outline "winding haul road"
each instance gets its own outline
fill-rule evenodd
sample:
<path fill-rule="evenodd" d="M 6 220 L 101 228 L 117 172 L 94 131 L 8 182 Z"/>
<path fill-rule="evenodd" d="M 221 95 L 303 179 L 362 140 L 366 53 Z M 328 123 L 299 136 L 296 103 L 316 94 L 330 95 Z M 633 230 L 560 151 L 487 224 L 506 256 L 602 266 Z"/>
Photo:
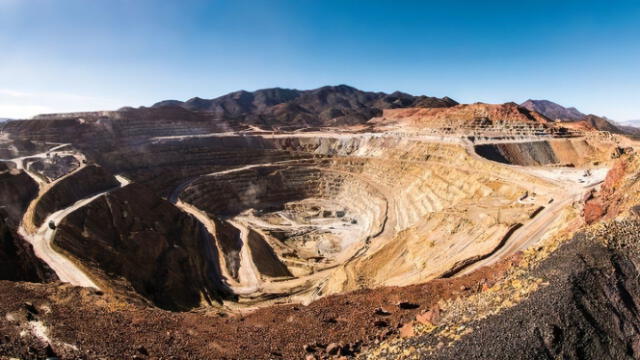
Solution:
<path fill-rule="evenodd" d="M 549 204 L 532 219 L 514 232 L 504 244 L 498 248 L 493 250 L 487 257 L 465 267 L 453 276 L 460 276 L 468 274 L 482 267 L 490 265 L 513 255 L 519 251 L 524 250 L 538 243 L 557 222 L 562 211 L 568 206 L 574 202 L 579 201 L 583 198 L 584 194 L 597 186 L 603 182 L 606 175 L 606 169 L 600 169 L 593 171 L 592 175 L 588 176 L 584 183 L 575 182 L 566 178 L 562 180 L 557 179 L 558 175 L 554 175 L 551 171 L 545 174 L 544 169 L 537 169 L 533 171 L 529 171 L 523 167 L 519 167 L 524 171 L 542 178 L 556 182 L 564 185 L 563 189 L 566 191 L 560 199 L 556 199 L 550 204 Z M 581 172 L 584 170 L 573 170 L 573 172 Z"/>
<path fill-rule="evenodd" d="M 51 229 L 48 223 L 58 224 L 68 215 L 77 210 L 90 203 L 97 198 L 114 190 L 115 188 L 88 197 L 80 200 L 68 207 L 57 211 L 47 217 L 43 223 L 35 232 L 31 233 L 25 229 L 24 218 L 18 229 L 18 233 L 33 246 L 35 255 L 45 262 L 57 275 L 60 281 L 70 283 L 76 286 L 99 288 L 89 276 L 72 261 L 62 254 L 58 252 L 51 246 L 56 233 L 56 229 Z M 31 158 L 45 158 L 68 144 L 60 144 L 43 153 L 10 159 L 2 159 L 5 161 L 11 161 L 16 164 L 16 168 L 22 170 L 35 180 L 39 186 L 40 190 L 38 197 L 32 201 L 32 205 L 39 200 L 43 193 L 56 183 L 64 178 L 73 174 L 81 169 L 85 166 L 83 161 L 80 161 L 80 166 L 76 169 L 55 181 L 48 183 L 24 166 L 24 159 Z M 119 175 L 115 175 L 121 187 L 128 185 L 129 180 Z M 77 153 L 72 153 L 80 160 L 84 160 L 84 155 Z"/>
<path fill-rule="evenodd" d="M 575 179 L 557 178 L 551 170 L 547 173 L 542 169 L 532 170 L 520 167 L 522 171 L 559 184 L 565 189 L 572 189 L 557 195 L 554 202 L 549 204 L 532 219 L 519 228 L 503 243 L 484 258 L 474 262 L 458 271 L 454 276 L 458 276 L 470 273 L 482 267 L 493 264 L 539 242 L 557 222 L 558 217 L 565 208 L 575 201 L 579 201 L 585 192 L 595 187 L 603 181 L 606 171 L 597 171 L 586 180 L 579 182 Z M 56 230 L 49 227 L 49 223 L 59 224 L 66 216 L 112 190 L 111 189 L 80 200 L 68 207 L 57 211 L 46 218 L 42 225 L 34 233 L 29 233 L 21 223 L 19 230 L 20 235 L 33 245 L 35 254 L 49 265 L 63 282 L 67 282 L 78 286 L 99 288 L 73 261 L 53 249 L 52 244 Z M 248 229 L 240 223 L 231 223 L 240 230 L 243 244 L 240 257 L 239 281 L 230 285 L 236 294 L 248 295 L 259 290 L 261 281 L 247 243 Z M 23 170 L 39 184 L 41 191 L 40 195 L 34 202 L 49 188 L 59 180 L 76 172 L 84 166 L 82 160 L 79 168 L 51 183 L 47 183 L 24 166 L 24 159 L 29 158 L 43 158 L 69 144 L 60 144 L 40 154 L 4 160 L 14 162 L 17 168 Z M 193 215 L 205 225 L 208 230 L 212 233 L 212 222 L 205 213 L 181 202 L 178 195 L 199 177 L 182 182 L 170 195 L 168 200 L 175 204 L 184 211 Z M 264 166 L 270 164 L 259 163 L 212 173 L 202 176 L 214 176 Z M 121 176 L 116 176 L 122 188 L 130 182 Z M 83 154 L 73 153 L 75 157 L 83 158 Z M 477 155 L 474 151 L 470 150 L 470 154 Z"/>

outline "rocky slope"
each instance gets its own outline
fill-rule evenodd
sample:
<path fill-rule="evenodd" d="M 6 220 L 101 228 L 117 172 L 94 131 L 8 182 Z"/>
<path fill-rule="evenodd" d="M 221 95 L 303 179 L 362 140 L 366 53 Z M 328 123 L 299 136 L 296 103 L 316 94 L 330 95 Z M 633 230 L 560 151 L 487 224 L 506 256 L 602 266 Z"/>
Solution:
<path fill-rule="evenodd" d="M 495 104 L 476 103 L 474 104 L 463 104 L 445 108 L 417 108 L 385 110 L 381 116 L 370 120 L 370 124 L 378 126 L 400 126 L 404 128 L 439 128 L 448 127 L 452 129 L 477 125 L 486 126 L 501 123 L 547 124 L 549 119 L 538 113 L 519 106 L 515 103 Z"/>
<path fill-rule="evenodd" d="M 637 311 L 637 305 L 640 300 L 640 286 L 638 282 L 640 259 L 626 251 L 611 249 L 588 239 L 582 233 L 539 265 L 529 276 L 541 279 L 543 285 L 520 303 L 485 319 L 445 325 L 445 322 L 416 330 L 417 334 L 404 339 L 390 342 L 372 352 L 368 358 L 383 359 L 412 358 L 447 359 L 517 359 L 637 359 L 640 355 L 640 318 Z M 616 240 L 637 246 L 637 236 L 640 223 L 625 224 Z M 450 337 L 442 331 L 447 326 L 465 330 L 453 331 Z"/>
<path fill-rule="evenodd" d="M 188 309 L 207 302 L 219 300 L 226 293 L 217 268 L 217 252 L 208 235 L 199 222 L 180 211 L 167 201 L 160 199 L 142 185 L 130 184 L 97 199 L 66 217 L 59 225 L 53 244 L 82 263 L 97 278 L 108 283 L 119 278 L 124 279 L 124 284 L 113 283 L 109 286 L 122 290 L 132 289 L 158 306 L 170 309 Z"/>
<path fill-rule="evenodd" d="M 412 107 L 450 107 L 458 103 L 447 97 L 441 99 L 424 96 L 414 96 L 396 91 L 391 94 L 367 92 L 344 85 L 338 86 L 328 86 L 312 90 L 303 91 L 277 88 L 258 90 L 254 92 L 239 91 L 210 100 L 194 98 L 184 102 L 172 100 L 156 103 L 153 107 L 179 106 L 189 110 L 209 112 L 222 119 L 243 119 L 243 123 L 269 128 L 273 127 L 334 126 L 358 124 L 380 114 L 382 109 Z"/>
<path fill-rule="evenodd" d="M 437 280 L 424 284 L 406 287 L 390 287 L 374 290 L 364 289 L 353 293 L 331 296 L 305 306 L 294 304 L 274 306 L 243 314 L 226 313 L 170 312 L 151 307 L 129 304 L 110 294 L 76 287 L 53 285 L 41 285 L 0 281 L 0 332 L 5 336 L 0 344 L 0 353 L 22 358 L 42 358 L 56 355 L 61 359 L 137 358 L 142 359 L 162 358 L 225 359 L 303 359 L 308 356 L 326 359 L 344 355 L 350 358 L 387 338 L 397 336 L 397 326 L 441 300 L 467 296 L 478 292 L 484 284 L 492 284 L 503 277 L 510 263 L 504 263 L 463 278 Z M 38 321 L 48 338 L 44 342 L 33 328 Z"/>
<path fill-rule="evenodd" d="M 22 215 L 31 201 L 35 198 L 38 193 L 38 185 L 30 176 L 23 171 L 10 168 L 8 162 L 0 162 L 0 209 L 4 211 L 8 222 L 15 227 L 21 222 Z"/>
<path fill-rule="evenodd" d="M 563 121 L 578 121 L 583 119 L 586 115 L 582 113 L 574 107 L 564 107 L 556 103 L 546 100 L 534 100 L 530 99 L 519 105 L 527 109 L 540 113 L 552 120 Z"/>
<path fill-rule="evenodd" d="M 502 163 L 527 166 L 550 165 L 575 166 L 582 166 L 592 162 L 596 162 L 614 154 L 614 149 L 608 149 L 609 153 L 604 149 L 599 148 L 582 139 L 555 139 L 546 141 L 506 143 L 475 145 L 475 150 L 477 154 L 488 159 Z"/>
<path fill-rule="evenodd" d="M 58 278 L 52 270 L 34 254 L 32 246 L 21 238 L 13 227 L 7 223 L 6 213 L 0 208 L 0 280 L 36 282 L 44 282 L 56 280 Z"/>
<path fill-rule="evenodd" d="M 609 119 L 591 114 L 587 115 L 582 113 L 573 107 L 566 108 L 556 103 L 546 100 L 528 100 L 523 103 L 520 106 L 539 113 L 542 114 L 550 119 L 565 122 L 582 122 L 587 126 L 591 128 L 603 131 L 607 131 L 612 133 L 621 134 L 626 133 L 623 129 L 616 125 L 611 121 Z"/>
<path fill-rule="evenodd" d="M 33 219 L 35 226 L 40 226 L 47 216 L 56 211 L 65 208 L 82 199 L 109 189 L 117 187 L 119 183 L 114 176 L 110 174 L 101 167 L 93 165 L 89 165 L 68 177 L 63 179 L 52 186 L 46 193 L 41 196 L 34 209 Z"/>
<path fill-rule="evenodd" d="M 56 279 L 55 274 L 35 255 L 31 246 L 18 235 L 17 228 L 24 212 L 29 204 L 38 194 L 38 187 L 36 182 L 27 174 L 19 170 L 10 170 L 4 162 L 0 162 L 0 219 L 0 279 L 4 280 L 42 282 Z"/>
<path fill-rule="evenodd" d="M 606 131 L 617 134 L 621 134 L 625 133 L 624 131 L 615 125 L 609 120 L 606 118 L 590 114 L 581 119 L 585 123 L 594 128 L 602 131 Z"/>

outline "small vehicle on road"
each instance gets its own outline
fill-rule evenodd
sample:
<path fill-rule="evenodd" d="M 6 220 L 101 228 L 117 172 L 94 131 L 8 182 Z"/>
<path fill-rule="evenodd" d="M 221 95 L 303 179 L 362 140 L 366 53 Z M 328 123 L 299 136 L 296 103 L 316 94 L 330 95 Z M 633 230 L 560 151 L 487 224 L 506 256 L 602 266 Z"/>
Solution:
<path fill-rule="evenodd" d="M 53 230 L 57 229 L 56 228 L 56 225 L 54 221 L 52 220 L 50 220 L 48 224 L 49 228 Z"/>

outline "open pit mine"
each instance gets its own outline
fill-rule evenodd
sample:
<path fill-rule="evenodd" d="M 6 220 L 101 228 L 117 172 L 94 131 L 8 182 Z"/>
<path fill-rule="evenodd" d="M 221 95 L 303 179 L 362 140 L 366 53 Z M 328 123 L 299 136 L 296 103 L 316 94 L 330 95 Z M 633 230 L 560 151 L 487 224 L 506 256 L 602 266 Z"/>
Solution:
<path fill-rule="evenodd" d="M 514 104 L 460 104 L 449 98 L 364 92 L 344 85 L 305 91 L 274 89 L 234 93 L 215 99 L 169 100 L 147 107 L 98 112 L 50 114 L 0 124 L 0 355 L 23 358 L 99 359 L 114 358 L 275 359 L 382 358 L 640 358 L 638 216 L 638 167 L 635 139 L 581 120 L 553 121 L 540 112 Z"/>

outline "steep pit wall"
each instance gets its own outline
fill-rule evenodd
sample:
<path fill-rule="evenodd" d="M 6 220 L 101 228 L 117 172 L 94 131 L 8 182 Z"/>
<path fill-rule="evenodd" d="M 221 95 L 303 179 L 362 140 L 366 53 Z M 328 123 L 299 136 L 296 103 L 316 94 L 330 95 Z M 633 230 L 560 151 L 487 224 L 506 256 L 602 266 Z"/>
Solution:
<path fill-rule="evenodd" d="M 243 245 L 240 235 L 240 230 L 225 221 L 223 221 L 214 216 L 211 218 L 214 224 L 215 230 L 214 236 L 216 240 L 223 258 L 224 258 L 224 264 L 228 272 L 233 279 L 238 280 L 238 273 L 240 265 L 240 252 Z"/>
<path fill-rule="evenodd" d="M 248 227 L 248 243 L 258 271 L 263 275 L 270 277 L 291 276 L 291 272 L 305 272 L 294 259 L 322 258 L 328 261 L 333 261 L 354 244 L 360 243 L 379 232 L 386 220 L 386 201 L 380 192 L 369 184 L 346 172 L 333 171 L 329 168 L 315 167 L 313 163 L 281 166 L 268 165 L 204 176 L 189 184 L 180 195 L 180 200 L 203 210 L 212 218 L 216 219 L 216 237 L 220 248 L 229 252 L 223 254 L 230 274 L 237 274 L 241 248 L 236 247 L 237 231 L 229 231 L 234 227 L 223 221 L 215 218 L 219 216 L 230 218 Z"/>
<path fill-rule="evenodd" d="M 175 136 L 205 134 L 213 132 L 224 131 L 228 126 L 220 122 L 213 122 L 210 114 L 193 112 L 177 107 L 165 107 L 161 109 L 145 108 L 105 112 L 91 112 L 71 114 L 51 114 L 27 120 L 11 121 L 5 124 L 3 131 L 10 135 L 13 140 L 27 140 L 60 143 L 72 143 L 75 147 L 84 151 L 107 151 L 126 146 L 142 146 L 147 143 L 149 138 L 157 136 Z"/>
<path fill-rule="evenodd" d="M 185 214 L 170 203 L 159 198 L 142 185 L 130 184 L 97 199 L 69 215 L 59 224 L 54 241 L 54 245 L 73 257 L 91 271 L 94 276 L 106 281 L 117 290 L 123 290 L 118 282 L 110 281 L 119 278 L 124 279 L 136 292 L 163 309 L 186 310 L 200 305 L 202 301 L 214 301 L 226 295 L 226 287 L 221 283 L 218 267 L 217 250 L 209 235 L 197 220 Z"/>
<path fill-rule="evenodd" d="M 537 178 L 490 161 L 479 160 L 460 145 L 430 142 L 420 138 L 381 134 L 303 133 L 299 134 L 234 135 L 220 134 L 199 137 L 159 138 L 141 146 L 125 146 L 116 150 L 86 154 L 89 158 L 114 173 L 122 174 L 172 201 L 180 201 L 199 210 L 212 235 L 218 257 L 217 263 L 230 286 L 254 290 L 255 281 L 248 288 L 239 276 L 244 258 L 256 256 L 251 263 L 261 281 L 256 289 L 270 298 L 296 294 L 291 300 L 304 301 L 329 294 L 367 287 L 415 283 L 436 277 L 458 263 L 492 251 L 512 224 L 528 222 L 530 213 L 550 198 L 539 195 L 535 203 L 521 203 L 517 201 L 526 191 L 547 194 L 553 185 Z M 265 241 L 247 253 L 245 246 L 252 247 L 247 235 L 253 231 Z M 248 294 L 255 301 L 261 294 Z M 267 266 L 259 263 L 267 258 Z"/>
<path fill-rule="evenodd" d="M 517 199 L 526 191 L 546 193 L 550 185 L 538 179 L 491 162 L 477 160 L 458 145 L 424 142 L 416 139 L 368 134 L 359 135 L 304 134 L 296 135 L 236 136 L 182 141 L 184 145 L 198 143 L 200 148 L 225 146 L 225 153 L 234 148 L 237 157 L 260 150 L 284 160 L 266 164 L 255 163 L 230 165 L 225 169 L 188 180 L 180 190 L 180 200 L 203 210 L 212 218 L 230 218 L 267 235 L 265 241 L 296 278 L 328 278 L 319 294 L 328 294 L 365 287 L 413 283 L 438 276 L 457 263 L 492 251 L 513 224 L 527 222 L 536 205 L 518 203 Z M 328 247 L 342 241 L 346 244 L 338 247 L 346 251 L 327 252 Z M 342 264 L 321 276 L 325 264 Z M 239 261 L 238 250 L 232 256 L 222 255 L 234 264 Z M 298 290 L 300 281 L 291 281 Z M 542 196 L 539 201 L 549 201 Z M 346 232 L 358 228 L 358 232 Z"/>
<path fill-rule="evenodd" d="M 474 147 L 477 154 L 487 159 L 501 163 L 525 166 L 556 165 L 563 165 L 580 166 L 593 161 L 601 161 L 609 159 L 614 144 L 599 144 L 582 139 L 555 139 L 541 141 L 486 144 L 476 145 Z"/>
<path fill-rule="evenodd" d="M 71 155 L 59 156 L 57 154 L 52 157 L 41 159 L 35 159 L 27 165 L 29 170 L 36 173 L 42 177 L 45 181 L 50 182 L 55 180 L 77 169 L 80 165 L 80 163 L 76 157 Z"/>
<path fill-rule="evenodd" d="M 292 275 L 286 266 L 279 259 L 273 250 L 265 240 L 262 235 L 254 230 L 250 230 L 248 236 L 248 244 L 251 250 L 253 261 L 256 265 L 260 273 L 272 277 L 287 277 Z"/>
<path fill-rule="evenodd" d="M 13 169 L 9 169 L 5 162 L 0 162 L 0 209 L 2 209 L 7 217 L 7 222 L 16 228 L 20 222 L 24 212 L 30 203 L 38 195 L 38 185 L 29 175 L 22 171 Z"/>
<path fill-rule="evenodd" d="M 89 165 L 68 177 L 63 179 L 54 185 L 45 193 L 41 197 L 35 206 L 33 219 L 36 226 L 40 226 L 48 216 L 58 210 L 63 209 L 82 199 L 118 186 L 119 182 L 110 174 L 101 167 L 93 165 Z"/>
<path fill-rule="evenodd" d="M 36 256 L 31 245 L 18 234 L 14 226 L 10 226 L 6 221 L 6 213 L 0 208 L 0 280 L 36 282 L 45 282 L 58 280 L 56 274 L 42 261 Z"/>
<path fill-rule="evenodd" d="M 9 168 L 4 162 L 0 162 L 0 280 L 40 282 L 55 280 L 56 276 L 47 265 L 34 254 L 32 246 L 17 233 L 17 228 L 28 205 L 38 195 L 38 184 L 28 175 L 22 171 Z"/>

